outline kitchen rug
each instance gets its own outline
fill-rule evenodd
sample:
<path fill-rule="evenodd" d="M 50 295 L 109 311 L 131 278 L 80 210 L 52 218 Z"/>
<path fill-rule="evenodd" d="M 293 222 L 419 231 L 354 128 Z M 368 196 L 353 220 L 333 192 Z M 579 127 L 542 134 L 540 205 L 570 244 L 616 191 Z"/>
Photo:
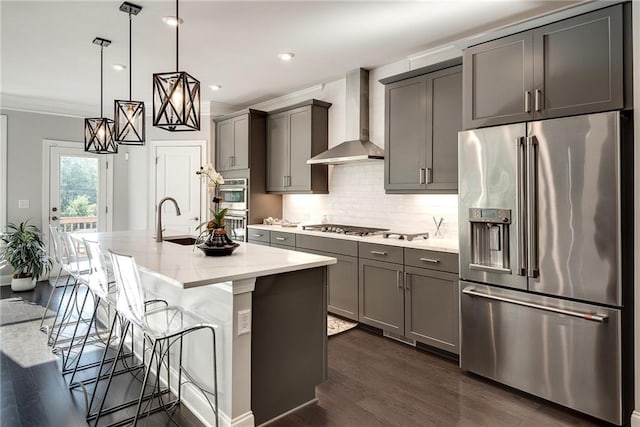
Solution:
<path fill-rule="evenodd" d="M 327 323 L 327 330 L 328 336 L 335 335 L 344 332 L 353 328 L 357 326 L 357 323 L 349 321 L 329 315 L 328 314 Z"/>

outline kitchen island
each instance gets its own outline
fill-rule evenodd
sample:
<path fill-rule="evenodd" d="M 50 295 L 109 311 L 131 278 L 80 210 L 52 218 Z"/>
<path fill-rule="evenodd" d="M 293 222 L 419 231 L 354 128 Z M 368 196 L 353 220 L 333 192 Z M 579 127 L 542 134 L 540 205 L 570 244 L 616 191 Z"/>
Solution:
<path fill-rule="evenodd" d="M 335 258 L 302 253 L 244 243 L 230 256 L 206 257 L 196 248 L 166 241 L 157 243 L 151 233 L 143 230 L 93 234 L 104 249 L 133 256 L 138 264 L 147 294 L 167 300 L 170 305 L 179 305 L 216 325 L 216 346 L 220 418 L 220 426 L 255 426 L 315 400 L 315 386 L 326 379 L 326 315 L 327 311 L 326 266 L 336 263 Z M 205 334 L 195 333 L 185 339 L 183 364 L 190 375 L 205 386 L 210 386 L 212 376 L 211 345 Z M 201 393 L 190 384 L 182 388 L 183 403 L 208 425 L 215 425 L 212 411 Z"/>

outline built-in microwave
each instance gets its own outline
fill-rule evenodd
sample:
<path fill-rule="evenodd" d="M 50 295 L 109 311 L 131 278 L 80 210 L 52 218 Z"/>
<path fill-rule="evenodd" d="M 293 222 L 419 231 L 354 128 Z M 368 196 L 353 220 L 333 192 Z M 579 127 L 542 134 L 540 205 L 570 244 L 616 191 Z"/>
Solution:
<path fill-rule="evenodd" d="M 248 207 L 247 199 L 248 195 L 248 180 L 243 178 L 244 179 L 227 179 L 224 184 L 220 185 L 219 192 L 220 204 L 220 208 L 226 208 L 235 211 L 246 211 Z"/>

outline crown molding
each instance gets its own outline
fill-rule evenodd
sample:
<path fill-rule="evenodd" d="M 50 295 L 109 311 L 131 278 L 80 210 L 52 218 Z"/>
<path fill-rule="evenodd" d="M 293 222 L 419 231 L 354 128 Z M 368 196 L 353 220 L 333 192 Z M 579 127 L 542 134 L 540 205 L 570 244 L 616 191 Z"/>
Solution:
<path fill-rule="evenodd" d="M 96 116 L 97 108 L 96 104 L 84 104 L 55 99 L 27 96 L 8 93 L 0 93 L 0 109 L 35 113 L 80 118 Z M 210 102 L 201 102 L 201 114 L 206 116 L 210 114 Z M 152 112 L 150 107 L 151 103 L 145 101 L 145 112 L 147 116 L 151 116 Z"/>
<path fill-rule="evenodd" d="M 319 97 L 323 96 L 324 84 L 318 84 L 313 86 L 262 102 L 250 106 L 250 108 L 264 111 L 268 111 L 284 107 L 290 104 L 311 98 Z"/>

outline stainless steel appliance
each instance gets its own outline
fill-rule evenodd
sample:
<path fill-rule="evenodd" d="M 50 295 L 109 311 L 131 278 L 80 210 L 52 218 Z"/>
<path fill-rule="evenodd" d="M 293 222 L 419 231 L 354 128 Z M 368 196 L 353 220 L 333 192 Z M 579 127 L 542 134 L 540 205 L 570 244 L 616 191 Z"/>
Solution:
<path fill-rule="evenodd" d="M 325 232 L 346 234 L 347 235 L 366 236 L 378 234 L 389 230 L 387 229 L 370 227 L 356 226 L 332 224 L 317 224 L 313 225 L 302 225 L 303 230 L 316 231 L 320 231 Z"/>
<path fill-rule="evenodd" d="M 459 133 L 459 199 L 461 306 L 461 368 L 495 380 L 618 425 L 623 422 L 623 374 L 625 368 L 624 341 L 624 314 L 629 311 L 632 281 L 624 289 L 622 270 L 632 255 L 621 249 L 632 238 L 632 232 L 622 232 L 624 204 L 629 203 L 630 174 L 621 151 L 632 146 L 622 142 L 626 122 L 619 112 L 597 114 L 473 130 Z"/>
<path fill-rule="evenodd" d="M 220 187 L 219 191 L 220 199 L 220 209 L 228 208 L 225 218 L 226 228 L 227 232 L 232 239 L 238 241 L 245 241 L 247 236 L 248 214 L 249 209 L 248 202 L 248 192 L 249 194 L 248 181 L 245 177 L 244 178 L 228 179 Z"/>
<path fill-rule="evenodd" d="M 387 231 L 382 233 L 383 238 L 389 238 L 396 235 L 399 240 L 404 240 L 411 241 L 415 239 L 429 239 L 429 232 L 415 233 L 409 233 L 399 232 Z"/>

